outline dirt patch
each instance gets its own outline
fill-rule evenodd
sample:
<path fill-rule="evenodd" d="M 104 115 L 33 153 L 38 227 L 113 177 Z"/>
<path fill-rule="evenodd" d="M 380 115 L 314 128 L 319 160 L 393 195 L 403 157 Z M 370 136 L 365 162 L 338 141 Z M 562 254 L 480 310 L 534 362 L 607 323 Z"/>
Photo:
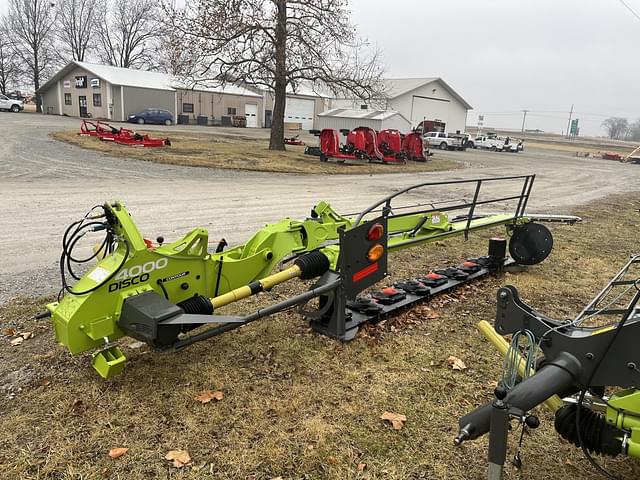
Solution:
<path fill-rule="evenodd" d="M 52 138 L 85 148 L 102 152 L 111 156 L 133 158 L 141 160 L 168 164 L 226 169 L 306 174 L 372 174 L 426 172 L 456 169 L 461 166 L 458 162 L 444 159 L 431 159 L 426 163 L 410 162 L 404 165 L 376 164 L 364 163 L 360 165 L 339 164 L 332 162 L 320 162 L 319 157 L 304 155 L 304 146 L 287 146 L 286 152 L 276 152 L 268 150 L 268 140 L 245 137 L 214 135 L 210 134 L 172 133 L 170 138 L 173 145 L 165 148 L 137 148 L 100 141 L 96 138 L 79 136 L 76 131 L 63 131 L 50 134 Z M 158 133 L 152 131 L 149 135 L 153 136 Z"/>
<path fill-rule="evenodd" d="M 516 285 L 525 301 L 547 315 L 573 318 L 637 247 L 639 195 L 612 198 L 579 209 L 585 223 L 572 227 L 554 226 L 555 248 L 549 260 L 523 271 L 492 277 L 370 327 L 353 342 L 345 345 L 312 333 L 295 312 L 285 312 L 173 354 L 158 354 L 127 339 L 122 344 L 129 361 L 125 374 L 105 382 L 96 377 L 89 364 L 89 354 L 72 357 L 55 344 L 51 323 L 31 319 L 48 299 L 26 300 L 0 308 L 0 326 L 35 332 L 35 336 L 12 348 L 9 337 L 0 338 L 0 379 L 23 378 L 16 396 L 0 398 L 0 460 L 6 478 L 35 479 L 107 478 L 244 479 L 359 479 L 486 479 L 486 438 L 453 449 L 458 417 L 491 398 L 492 382 L 500 377 L 501 356 L 476 332 L 475 323 L 495 316 L 495 290 L 506 283 Z M 507 467 L 507 478 L 546 479 L 599 479 L 579 451 L 556 436 L 550 415 L 540 409 L 542 427 L 524 439 L 522 473 Z M 463 240 L 451 240 L 392 254 L 390 262 L 394 280 L 426 272 L 430 267 L 456 263 L 465 256 L 484 253 L 489 232 Z M 639 477 L 640 467 L 632 459 L 598 459 L 611 471 L 627 479 Z M 303 287 L 277 288 L 246 303 L 246 309 L 278 301 Z M 169 450 L 186 449 L 194 463 L 178 470 L 163 458 Z M 385 411 L 406 415 L 407 423 L 396 431 L 379 419 Z M 223 391 L 223 400 L 202 404 L 193 398 L 204 390 Z M 454 372 L 446 360 L 451 354 L 463 360 L 468 369 Z M 110 448 L 129 447 L 127 453 L 115 461 L 108 456 Z"/>

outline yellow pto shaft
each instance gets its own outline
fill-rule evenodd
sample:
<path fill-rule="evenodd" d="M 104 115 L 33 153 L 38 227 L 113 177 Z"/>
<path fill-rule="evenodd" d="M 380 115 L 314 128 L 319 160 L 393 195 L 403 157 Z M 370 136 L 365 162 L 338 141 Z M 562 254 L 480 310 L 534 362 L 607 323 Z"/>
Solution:
<path fill-rule="evenodd" d="M 297 264 L 282 271 L 251 283 L 251 284 L 237 288 L 217 297 L 211 298 L 211 302 L 213 306 L 214 310 L 218 308 L 232 303 L 271 288 L 294 278 L 301 277 L 302 270 Z"/>
<path fill-rule="evenodd" d="M 483 320 L 478 323 L 477 327 L 486 339 L 504 356 L 506 355 L 509 348 L 508 342 L 500 335 L 496 331 L 490 323 Z M 563 406 L 563 400 L 557 395 L 553 395 L 543 402 L 552 412 L 555 412 Z M 525 369 L 525 360 L 520 355 L 517 366 L 520 377 L 524 377 Z"/>

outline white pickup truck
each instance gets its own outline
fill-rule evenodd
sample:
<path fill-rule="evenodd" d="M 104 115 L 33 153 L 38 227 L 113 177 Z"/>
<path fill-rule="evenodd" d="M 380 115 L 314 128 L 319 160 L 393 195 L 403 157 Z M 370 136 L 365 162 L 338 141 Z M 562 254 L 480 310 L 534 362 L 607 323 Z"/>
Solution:
<path fill-rule="evenodd" d="M 504 141 L 497 137 L 492 136 L 492 137 L 481 135 L 472 140 L 470 139 L 468 143 L 468 147 L 474 148 L 487 149 L 493 151 L 503 151 L 505 146 Z"/>
<path fill-rule="evenodd" d="M 426 132 L 423 137 L 425 142 L 431 147 L 435 147 L 439 148 L 443 150 L 447 150 L 462 149 L 463 145 L 461 139 L 442 132 Z"/>
<path fill-rule="evenodd" d="M 11 99 L 4 95 L 0 94 L 0 110 L 8 110 L 12 112 L 17 113 L 23 110 L 24 106 L 22 101 L 18 100 Z"/>

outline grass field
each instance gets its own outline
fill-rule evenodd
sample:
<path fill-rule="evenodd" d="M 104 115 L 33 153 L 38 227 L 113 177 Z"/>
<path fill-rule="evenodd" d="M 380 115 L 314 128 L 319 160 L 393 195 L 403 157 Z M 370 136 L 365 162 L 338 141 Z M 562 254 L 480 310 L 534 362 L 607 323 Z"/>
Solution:
<path fill-rule="evenodd" d="M 123 348 L 130 362 L 122 375 L 107 381 L 100 380 L 89 366 L 89 354 L 71 358 L 55 341 L 50 323 L 31 319 L 48 299 L 25 299 L 0 308 L 0 327 L 35 333 L 19 346 L 11 346 L 9 337 L 3 337 L 0 346 L 0 477 L 10 479 L 386 479 L 480 479 L 485 477 L 487 438 L 467 443 L 457 450 L 452 445 L 459 417 L 488 399 L 500 374 L 501 356 L 475 331 L 476 322 L 494 318 L 496 288 L 507 283 L 517 286 L 524 300 L 545 314 L 560 318 L 573 317 L 637 247 L 639 195 L 608 199 L 574 211 L 585 219 L 579 226 L 554 226 L 555 248 L 549 260 L 523 271 L 489 278 L 367 329 L 354 341 L 346 345 L 312 333 L 297 314 L 288 312 L 258 322 L 177 353 L 159 354 L 125 340 Z M 579 451 L 556 436 L 550 415 L 540 409 L 542 427 L 524 438 L 522 472 L 507 467 L 507 479 L 599 479 Z M 395 280 L 426 272 L 429 268 L 458 262 L 465 256 L 484 253 L 489 231 L 468 241 L 454 240 L 392 254 L 390 265 Z M 617 475 L 630 479 L 640 477 L 640 464 L 633 459 L 598 459 Z M 285 298 L 302 286 L 282 286 L 247 303 L 247 310 Z M 163 457 L 174 449 L 188 450 L 192 465 L 176 469 Z M 404 428 L 395 431 L 379 418 L 386 411 L 407 416 Z M 222 390 L 224 399 L 203 404 L 193 398 L 204 390 Z M 446 360 L 451 354 L 465 361 L 468 369 L 454 372 Z M 121 457 L 113 460 L 107 453 L 116 446 L 130 449 Z"/>
<path fill-rule="evenodd" d="M 117 157 L 133 158 L 160 163 L 191 166 L 243 170 L 306 174 L 360 174 L 425 172 L 455 169 L 460 165 L 456 162 L 437 158 L 424 163 L 412 162 L 403 165 L 397 164 L 376 164 L 364 163 L 356 165 L 340 164 L 333 162 L 320 162 L 319 157 L 304 155 L 304 146 L 288 146 L 285 152 L 268 151 L 268 140 L 206 134 L 174 132 L 170 137 L 172 146 L 163 148 L 138 148 L 100 141 L 96 138 L 78 136 L 76 130 L 57 132 L 50 135 L 55 139 Z M 159 132 L 151 132 L 152 137 Z"/>

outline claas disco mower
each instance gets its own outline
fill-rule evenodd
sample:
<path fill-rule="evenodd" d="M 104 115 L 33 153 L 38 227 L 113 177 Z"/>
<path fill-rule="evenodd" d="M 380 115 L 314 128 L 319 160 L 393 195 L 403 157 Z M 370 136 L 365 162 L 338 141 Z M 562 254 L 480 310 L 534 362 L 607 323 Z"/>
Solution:
<path fill-rule="evenodd" d="M 395 311 L 516 262 L 530 265 L 540 262 L 550 253 L 553 241 L 549 230 L 535 220 L 574 223 L 578 217 L 524 214 L 535 176 L 519 176 L 418 184 L 391 194 L 353 216 L 340 215 L 324 201 L 314 206 L 308 219 L 298 221 L 287 218 L 262 228 L 245 243 L 228 249 L 224 239 L 210 252 L 208 232 L 198 227 L 176 241 L 166 243 L 162 237 L 153 242 L 143 237 L 123 204 L 115 201 L 96 206 L 82 218 L 70 225 L 64 235 L 60 266 L 63 287 L 58 301 L 50 304 L 41 316 L 51 316 L 57 340 L 73 354 L 93 350 L 93 367 L 105 378 L 122 371 L 126 357 L 113 342 L 124 335 L 144 341 L 158 350 L 179 349 L 295 306 L 314 330 L 344 341 L 353 339 L 363 322 L 375 321 Z M 494 240 L 488 256 L 464 260 L 460 265 L 424 272 L 421 276 L 362 296 L 358 295 L 387 276 L 387 252 L 461 235 L 498 226 L 504 226 L 511 235 L 509 246 L 512 259 L 506 257 L 504 240 Z M 294 279 L 315 280 L 308 291 L 242 316 L 225 314 L 225 306 Z M 100 245 L 82 258 L 75 248 L 85 236 L 105 235 Z M 436 203 L 417 201 L 433 189 L 457 197 Z M 516 204 L 510 213 L 484 214 L 478 210 L 489 205 L 504 208 Z M 499 196 L 485 195 L 486 185 L 492 185 Z M 78 264 L 98 261 L 80 274 Z M 400 199 L 411 199 L 411 205 L 399 205 Z"/>
<path fill-rule="evenodd" d="M 488 479 L 501 479 L 507 454 L 507 439 L 511 422 L 522 424 L 523 431 L 539 426 L 538 418 L 528 412 L 542 403 L 555 413 L 555 428 L 560 436 L 582 450 L 595 469 L 607 478 L 616 478 L 592 457 L 593 453 L 614 457 L 619 455 L 640 458 L 640 356 L 638 341 L 640 333 L 640 255 L 634 255 L 595 298 L 572 320 L 556 320 L 539 313 L 521 300 L 515 287 L 507 286 L 498 290 L 495 329 L 485 320 L 478 325 L 484 336 L 506 356 L 503 376 L 495 391 L 495 399 L 458 420 L 460 429 L 455 441 L 456 446 L 489 433 Z M 512 463 L 518 468 L 521 464 L 519 446 Z M 510 335 L 512 339 L 509 345 L 502 335 Z"/>

